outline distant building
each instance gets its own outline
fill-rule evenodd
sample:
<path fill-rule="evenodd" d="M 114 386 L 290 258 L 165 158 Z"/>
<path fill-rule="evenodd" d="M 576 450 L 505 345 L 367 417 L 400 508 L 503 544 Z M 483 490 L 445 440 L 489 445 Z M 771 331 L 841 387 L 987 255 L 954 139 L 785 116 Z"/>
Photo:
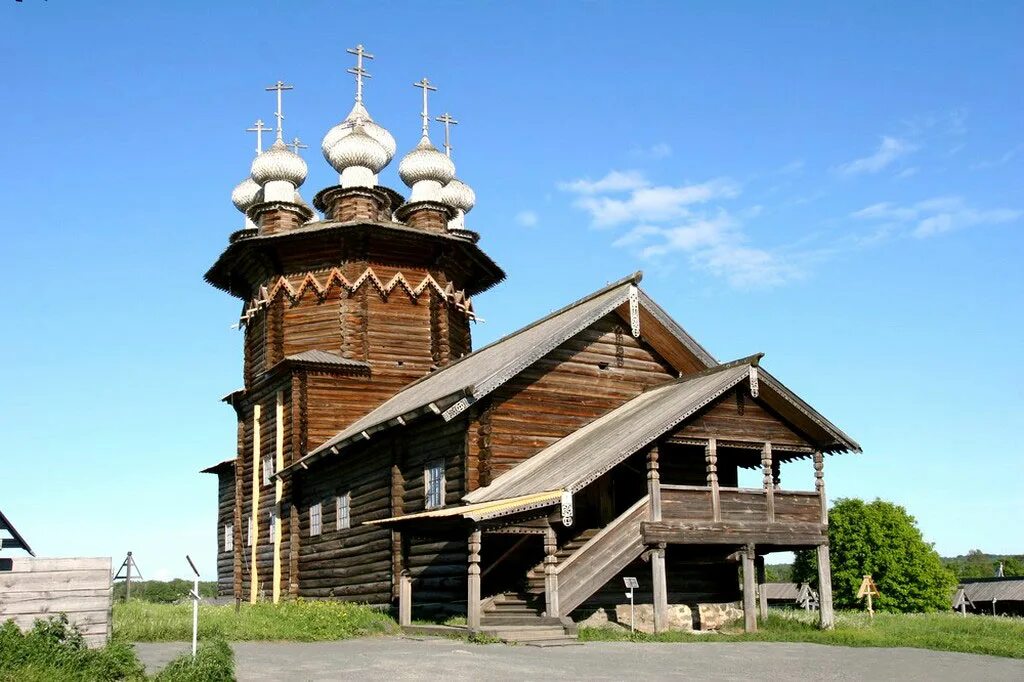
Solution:
<path fill-rule="evenodd" d="M 970 579 L 962 581 L 960 587 L 963 591 L 963 596 L 966 600 L 965 608 L 967 612 L 988 615 L 1024 616 L 1024 577 L 995 577 L 991 578 Z M 954 609 L 958 609 L 958 604 L 954 601 Z"/>

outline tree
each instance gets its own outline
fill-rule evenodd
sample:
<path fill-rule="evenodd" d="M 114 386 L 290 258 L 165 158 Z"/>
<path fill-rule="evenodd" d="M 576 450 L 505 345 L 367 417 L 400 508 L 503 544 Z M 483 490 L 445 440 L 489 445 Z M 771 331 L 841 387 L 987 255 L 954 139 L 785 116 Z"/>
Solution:
<path fill-rule="evenodd" d="M 829 513 L 829 536 L 834 604 L 840 608 L 859 608 L 863 605 L 856 595 L 864 574 L 872 575 L 880 593 L 874 600 L 874 607 L 879 610 L 906 612 L 923 612 L 949 609 L 957 578 L 945 567 L 933 546 L 925 541 L 913 518 L 903 507 L 878 499 L 869 503 L 853 498 L 836 500 Z M 812 551 L 806 550 L 798 553 L 794 565 L 794 581 L 817 585 L 816 557 Z"/>

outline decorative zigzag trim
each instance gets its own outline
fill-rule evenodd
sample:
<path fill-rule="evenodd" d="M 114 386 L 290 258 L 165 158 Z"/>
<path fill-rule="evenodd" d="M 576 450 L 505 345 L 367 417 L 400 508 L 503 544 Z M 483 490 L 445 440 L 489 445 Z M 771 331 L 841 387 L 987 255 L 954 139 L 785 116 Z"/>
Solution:
<path fill-rule="evenodd" d="M 428 289 L 434 290 L 450 304 L 463 312 L 472 320 L 477 320 L 471 300 L 463 291 L 456 291 L 450 282 L 444 289 L 428 272 L 418 286 L 413 286 L 401 272 L 397 272 L 387 283 L 382 282 L 370 266 L 352 283 L 336 267 L 328 273 L 325 283 L 321 284 L 313 273 L 307 273 L 299 285 L 294 286 L 282 275 L 270 288 L 260 287 L 257 297 L 247 304 L 239 320 L 238 327 L 244 326 L 282 292 L 286 295 L 291 303 L 296 303 L 308 292 L 314 294 L 321 301 L 325 299 L 335 285 L 353 294 L 368 282 L 385 299 L 398 287 L 413 299 L 417 299 Z"/>

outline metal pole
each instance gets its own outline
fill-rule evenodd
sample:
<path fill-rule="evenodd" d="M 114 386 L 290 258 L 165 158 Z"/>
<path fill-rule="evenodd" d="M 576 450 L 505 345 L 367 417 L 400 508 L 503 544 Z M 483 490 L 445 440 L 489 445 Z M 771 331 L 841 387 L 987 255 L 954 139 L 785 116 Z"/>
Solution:
<path fill-rule="evenodd" d="M 186 555 L 187 560 L 194 573 L 194 589 L 192 593 L 193 605 L 193 621 L 192 644 L 192 656 L 194 661 L 197 651 L 198 622 L 199 590 L 199 582 L 200 574 L 190 556 Z"/>
<path fill-rule="evenodd" d="M 126 602 L 130 600 L 131 584 L 132 552 L 130 550 L 127 554 L 126 565 L 126 595 L 125 600 Z"/>
<path fill-rule="evenodd" d="M 635 627 L 634 604 L 634 591 L 631 587 L 629 597 L 630 595 L 631 615 L 631 633 L 635 633 Z"/>

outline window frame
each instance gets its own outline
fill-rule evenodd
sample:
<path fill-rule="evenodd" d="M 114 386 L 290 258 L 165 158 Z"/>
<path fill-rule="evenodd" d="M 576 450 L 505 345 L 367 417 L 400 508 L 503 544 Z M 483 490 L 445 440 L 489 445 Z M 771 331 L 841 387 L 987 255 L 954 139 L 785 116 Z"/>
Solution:
<path fill-rule="evenodd" d="M 251 547 L 253 538 L 253 518 L 250 514 L 247 518 L 246 547 Z"/>
<path fill-rule="evenodd" d="M 348 491 L 336 497 L 335 504 L 336 520 L 335 531 L 347 530 L 351 528 L 351 491 Z M 342 517 L 341 510 L 345 511 L 344 517 Z M 342 523 L 342 518 L 344 518 L 344 526 Z"/>
<path fill-rule="evenodd" d="M 316 537 L 322 535 L 323 530 L 322 525 L 323 518 L 321 501 L 309 506 L 309 537 Z"/>
<path fill-rule="evenodd" d="M 276 465 L 276 458 L 272 455 L 267 455 L 262 458 L 262 478 L 263 486 L 267 486 L 272 485 L 273 481 L 270 478 L 277 472 L 275 471 Z"/>
<path fill-rule="evenodd" d="M 224 525 L 223 548 L 223 552 L 228 553 L 233 553 L 234 546 L 233 527 L 233 523 Z"/>
<path fill-rule="evenodd" d="M 434 460 L 424 465 L 424 507 L 427 510 L 440 509 L 445 507 L 446 488 L 445 460 Z M 438 472 L 437 501 L 432 503 L 431 494 L 431 476 L 434 471 Z"/>

